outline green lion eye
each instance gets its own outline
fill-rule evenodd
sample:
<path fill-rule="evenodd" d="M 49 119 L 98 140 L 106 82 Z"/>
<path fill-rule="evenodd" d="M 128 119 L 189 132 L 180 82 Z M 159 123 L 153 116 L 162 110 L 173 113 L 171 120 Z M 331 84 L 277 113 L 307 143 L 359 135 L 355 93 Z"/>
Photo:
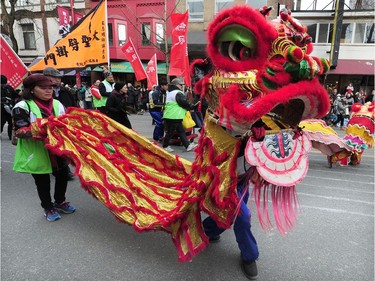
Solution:
<path fill-rule="evenodd" d="M 248 29 L 242 26 L 238 25 L 231 25 L 223 30 L 219 35 L 217 41 L 217 45 L 221 54 L 230 58 L 235 61 L 242 60 L 246 60 L 252 57 L 254 57 L 257 43 L 256 38 L 252 32 Z"/>

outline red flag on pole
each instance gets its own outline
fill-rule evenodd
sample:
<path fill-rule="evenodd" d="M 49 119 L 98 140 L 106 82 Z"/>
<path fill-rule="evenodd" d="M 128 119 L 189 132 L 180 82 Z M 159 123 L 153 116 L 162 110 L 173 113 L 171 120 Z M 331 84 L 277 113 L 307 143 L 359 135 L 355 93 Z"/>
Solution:
<path fill-rule="evenodd" d="M 155 53 L 148 63 L 146 68 L 147 80 L 147 89 L 151 90 L 153 85 L 158 85 L 158 81 L 157 64 L 157 58 L 156 53 Z"/>
<path fill-rule="evenodd" d="M 70 21 L 70 12 L 68 8 L 57 5 L 57 10 L 59 21 L 59 34 L 63 37 L 65 37 L 70 31 L 70 26 L 71 28 Z"/>
<path fill-rule="evenodd" d="M 185 83 L 186 85 L 190 86 L 189 64 L 188 59 L 187 42 L 188 20 L 188 10 L 183 14 L 175 13 L 171 15 L 172 25 L 173 25 L 172 36 L 172 45 L 170 59 L 170 66 L 168 74 L 170 76 L 180 76 L 184 77 Z"/>
<path fill-rule="evenodd" d="M 78 23 L 77 22 L 84 17 L 84 15 L 75 11 L 74 14 L 74 23 Z"/>
<path fill-rule="evenodd" d="M 130 63 L 134 71 L 136 79 L 136 81 L 139 81 L 144 79 L 148 77 L 144 69 L 141 61 L 131 40 L 131 38 L 129 38 L 129 40 L 121 49 L 125 55 L 125 57 Z"/>
<path fill-rule="evenodd" d="M 1 35 L 0 37 L 0 46 L 1 50 L 0 54 L 1 68 L 1 74 L 7 77 L 8 81 L 8 84 L 14 88 L 16 88 L 22 83 L 23 77 L 28 73 L 28 69 L 23 63 L 18 56 Z"/>
<path fill-rule="evenodd" d="M 70 24 L 70 12 L 68 8 L 57 5 L 57 11 L 59 20 L 59 24 L 60 26 L 64 26 Z"/>

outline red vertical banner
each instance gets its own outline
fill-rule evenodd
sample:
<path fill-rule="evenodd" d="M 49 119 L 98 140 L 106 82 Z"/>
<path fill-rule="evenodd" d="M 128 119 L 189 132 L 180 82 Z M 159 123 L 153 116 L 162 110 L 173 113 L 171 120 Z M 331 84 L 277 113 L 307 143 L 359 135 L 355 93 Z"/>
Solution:
<path fill-rule="evenodd" d="M 130 37 L 128 41 L 126 44 L 125 43 L 121 49 L 125 56 L 125 57 L 130 63 L 134 71 L 136 79 L 136 81 L 139 81 L 144 79 L 148 77 L 144 69 L 141 61 L 131 40 L 131 38 Z"/>
<path fill-rule="evenodd" d="M 81 88 L 81 84 L 82 84 L 80 72 L 77 71 L 75 75 L 76 77 L 76 84 L 78 88 Z"/>
<path fill-rule="evenodd" d="M 81 19 L 85 16 L 84 15 L 75 11 L 74 14 L 74 22 L 75 24 Z"/>
<path fill-rule="evenodd" d="M 0 46 L 1 50 L 0 54 L 1 66 L 1 74 L 7 77 L 8 81 L 8 84 L 14 88 L 16 88 L 23 82 L 23 77 L 27 74 L 28 70 L 26 66 L 23 63 L 18 56 L 1 35 L 0 38 Z"/>
<path fill-rule="evenodd" d="M 184 77 L 185 83 L 188 86 L 190 86 L 189 64 L 188 57 L 187 41 L 188 23 L 188 10 L 183 14 L 175 13 L 171 15 L 172 25 L 173 25 L 172 36 L 172 45 L 170 57 L 170 64 L 168 74 L 170 76 L 180 76 Z"/>
<path fill-rule="evenodd" d="M 70 24 L 70 12 L 68 8 L 57 5 L 57 10 L 59 21 L 59 25 L 61 26 L 65 26 Z"/>
<path fill-rule="evenodd" d="M 157 58 L 156 53 L 155 53 L 148 63 L 146 68 L 147 80 L 147 89 L 151 90 L 153 85 L 158 85 L 158 81 L 157 64 Z"/>

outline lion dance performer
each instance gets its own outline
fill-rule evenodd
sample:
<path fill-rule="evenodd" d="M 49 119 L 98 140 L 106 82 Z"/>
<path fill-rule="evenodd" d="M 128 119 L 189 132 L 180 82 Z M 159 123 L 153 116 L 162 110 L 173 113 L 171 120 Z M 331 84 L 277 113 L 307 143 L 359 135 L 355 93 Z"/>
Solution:
<path fill-rule="evenodd" d="M 311 141 L 314 148 L 320 150 L 323 154 L 327 156 L 329 168 L 334 163 L 338 163 L 343 166 L 349 165 L 356 165 L 360 164 L 362 155 L 365 149 L 374 147 L 374 102 L 368 102 L 364 105 L 357 103 L 352 106 L 352 113 L 346 129 L 345 136 L 341 139 L 337 133 L 322 120 L 311 119 L 307 120 L 303 120 L 300 124 L 304 132 Z"/>
<path fill-rule="evenodd" d="M 207 226 L 202 223 L 201 212 L 206 212 L 219 229 L 228 229 L 239 218 L 246 218 L 240 228 L 249 227 L 249 215 L 245 207 L 250 184 L 261 224 L 265 228 L 273 227 L 268 214 L 268 199 L 272 200 L 275 225 L 283 233 L 293 226 L 297 208 L 295 190 L 295 185 L 303 179 L 307 171 L 307 155 L 312 145 L 297 126 L 302 119 L 323 117 L 329 110 L 328 96 L 316 76 L 324 73 L 329 67 L 328 61 L 311 56 L 312 44 L 305 27 L 293 18 L 288 11 L 283 11 L 277 20 L 270 22 L 266 19 L 268 7 L 259 11 L 246 6 L 237 6 L 223 11 L 213 20 L 208 29 L 208 59 L 195 61 L 192 66 L 197 79 L 195 91 L 208 101 L 209 107 L 193 162 L 170 154 L 134 131 L 124 127 L 98 112 L 73 109 L 61 117 L 52 117 L 33 125 L 33 135 L 47 135 L 46 147 L 55 153 L 69 158 L 76 167 L 76 173 L 85 189 L 108 208 L 120 221 L 132 225 L 137 231 L 162 230 L 170 233 L 178 252 L 179 261 L 188 261 L 205 248 L 211 237 L 206 236 Z M 255 255 L 250 258 L 240 244 L 243 270 L 248 278 L 256 278 Z M 242 155 L 248 164 L 237 164 Z M 241 166 L 248 166 L 243 171 L 239 172 Z"/>

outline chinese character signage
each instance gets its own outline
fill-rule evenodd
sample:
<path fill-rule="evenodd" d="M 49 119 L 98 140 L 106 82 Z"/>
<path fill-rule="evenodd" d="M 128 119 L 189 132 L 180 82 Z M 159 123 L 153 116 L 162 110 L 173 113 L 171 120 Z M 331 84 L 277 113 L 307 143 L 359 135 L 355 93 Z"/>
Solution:
<path fill-rule="evenodd" d="M 126 58 L 130 63 L 134 71 L 136 79 L 136 81 L 139 81 L 144 79 L 148 77 L 147 76 L 142 63 L 130 38 L 129 39 L 128 41 L 121 49 L 125 56 L 125 60 Z"/>
<path fill-rule="evenodd" d="M 28 70 L 26 66 L 23 63 L 18 56 L 1 35 L 0 38 L 0 46 L 1 50 L 0 54 L 1 70 L 1 74 L 7 77 L 8 81 L 8 84 L 14 88 L 16 88 L 22 83 L 23 77 L 27 74 Z"/>
<path fill-rule="evenodd" d="M 158 81 L 157 64 L 157 58 L 156 53 L 155 53 L 148 63 L 146 68 L 147 78 L 147 89 L 151 90 L 154 85 L 158 85 Z"/>
<path fill-rule="evenodd" d="M 184 77 L 186 85 L 190 86 L 191 82 L 189 69 L 189 65 L 187 43 L 188 19 L 188 10 L 183 14 L 175 13 L 171 15 L 172 25 L 173 23 L 172 38 L 172 44 L 170 58 L 170 66 L 168 74 L 170 76 L 180 76 Z"/>
<path fill-rule="evenodd" d="M 108 64 L 109 57 L 108 57 L 107 34 L 106 5 L 106 1 L 102 1 L 78 24 L 73 26 L 70 32 L 63 38 L 58 41 L 47 53 L 43 59 L 28 69 L 31 71 L 41 71 L 47 67 L 53 67 L 57 69 L 75 69 L 84 68 L 91 65 Z"/>

